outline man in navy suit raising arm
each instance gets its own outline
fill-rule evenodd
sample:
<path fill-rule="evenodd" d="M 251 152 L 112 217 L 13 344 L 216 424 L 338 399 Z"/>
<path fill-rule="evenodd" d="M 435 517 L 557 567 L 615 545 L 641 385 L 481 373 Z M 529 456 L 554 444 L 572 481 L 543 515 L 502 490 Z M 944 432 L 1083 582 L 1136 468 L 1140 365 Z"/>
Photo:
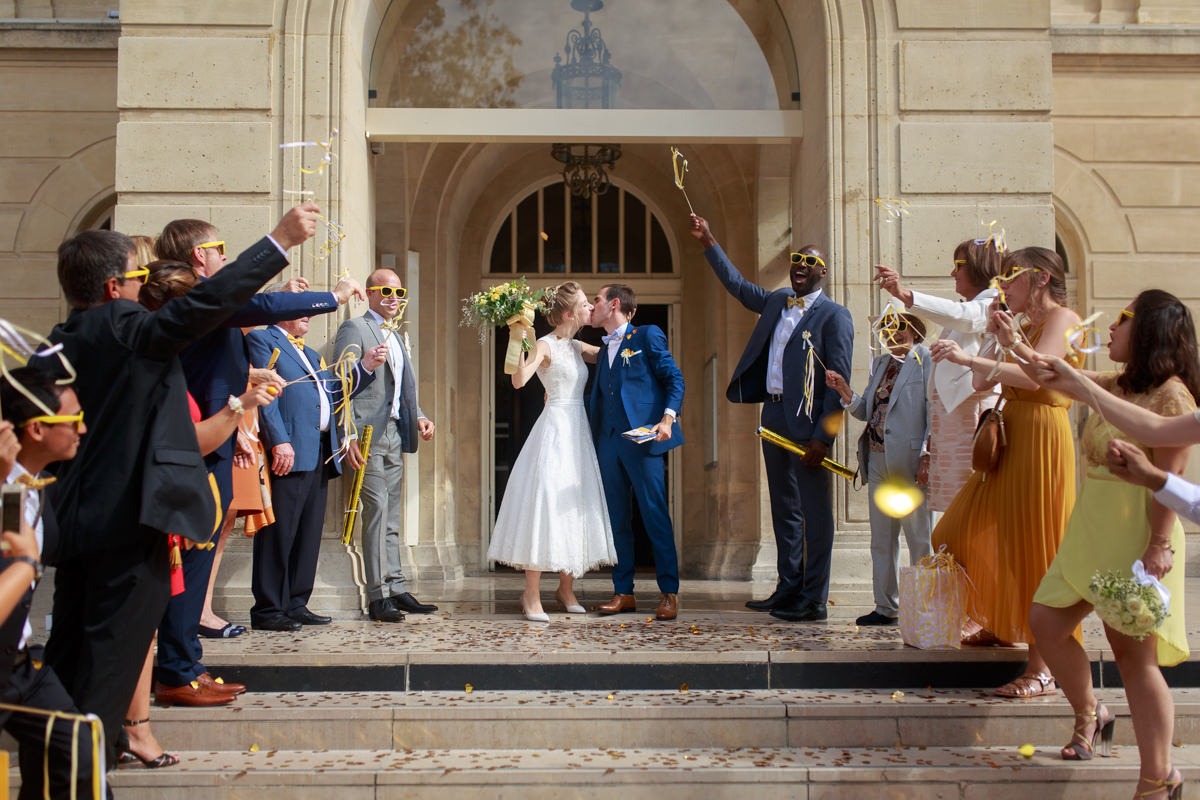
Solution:
<path fill-rule="evenodd" d="M 825 369 L 850 375 L 854 325 L 848 310 L 828 298 L 821 288 L 828 271 L 826 255 L 810 244 L 791 254 L 790 287 L 769 291 L 746 280 L 728 259 L 703 218 L 692 214 L 690 233 L 704 245 L 706 259 L 731 296 L 760 316 L 726 391 L 731 402 L 762 403 L 761 425 L 806 446 L 804 458 L 764 441 L 762 445 L 777 549 L 778 586 L 768 599 L 746 603 L 753 610 L 769 610 L 774 616 L 791 621 L 826 620 L 834 526 L 830 475 L 820 464 L 840 427 L 841 404 L 838 394 L 824 385 Z M 811 394 L 805 395 L 806 381 L 811 383 Z"/>

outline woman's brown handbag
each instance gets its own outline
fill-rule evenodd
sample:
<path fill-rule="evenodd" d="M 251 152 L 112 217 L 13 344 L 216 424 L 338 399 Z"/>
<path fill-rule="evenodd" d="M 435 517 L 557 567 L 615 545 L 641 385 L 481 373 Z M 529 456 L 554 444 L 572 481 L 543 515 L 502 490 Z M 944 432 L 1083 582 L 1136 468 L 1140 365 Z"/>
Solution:
<path fill-rule="evenodd" d="M 996 472 L 1006 443 L 1006 435 L 1004 418 L 1000 407 L 987 409 L 980 415 L 972 445 L 972 469 L 984 473 L 984 481 L 988 473 Z"/>

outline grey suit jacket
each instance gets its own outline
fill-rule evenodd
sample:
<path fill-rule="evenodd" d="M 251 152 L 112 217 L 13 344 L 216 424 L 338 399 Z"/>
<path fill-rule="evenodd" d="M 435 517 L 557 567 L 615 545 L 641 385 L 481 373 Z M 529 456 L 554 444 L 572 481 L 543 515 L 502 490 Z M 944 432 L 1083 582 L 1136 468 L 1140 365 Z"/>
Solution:
<path fill-rule="evenodd" d="M 372 425 L 377 436 L 389 421 L 389 414 L 397 378 L 389 360 L 375 370 L 376 380 L 360 392 L 351 402 L 355 425 L 361 433 L 364 426 Z M 419 441 L 417 420 L 425 416 L 418 405 L 415 373 L 408 353 L 404 351 L 402 373 L 399 377 L 401 388 L 400 419 L 396 421 L 400 432 L 403 452 L 415 452 Z M 348 345 L 358 346 L 360 355 L 368 349 L 384 342 L 384 333 L 369 311 L 362 316 L 350 319 L 341 324 L 335 338 L 334 355 L 341 354 Z M 391 347 L 400 341 L 400 335 L 392 336 Z"/>
<path fill-rule="evenodd" d="M 884 454 L 887 474 L 901 474 L 908 478 L 914 477 L 918 468 L 921 452 L 926 447 L 929 434 L 929 407 L 927 390 L 933 363 L 928 348 L 923 345 L 915 345 L 910 351 L 896 377 L 884 422 Z M 875 393 L 883 377 L 890 355 L 883 353 L 875 359 L 871 379 L 864 393 L 854 395 L 847 408 L 851 415 L 860 420 L 869 420 L 873 411 Z M 867 478 L 867 461 L 870 455 L 868 434 L 865 429 L 858 442 L 859 474 L 865 484 Z"/>

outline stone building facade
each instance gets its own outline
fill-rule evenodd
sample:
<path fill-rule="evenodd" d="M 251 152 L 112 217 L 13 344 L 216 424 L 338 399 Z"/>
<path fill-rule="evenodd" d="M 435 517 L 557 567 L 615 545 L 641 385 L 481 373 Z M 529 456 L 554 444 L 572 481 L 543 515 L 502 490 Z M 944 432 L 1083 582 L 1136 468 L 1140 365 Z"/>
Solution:
<path fill-rule="evenodd" d="M 423 409 L 439 424 L 438 436 L 411 460 L 406 535 L 419 575 L 448 579 L 487 569 L 485 556 L 514 402 L 497 383 L 493 351 L 458 325 L 461 298 L 516 272 L 544 286 L 568 274 L 592 290 L 615 278 L 632 284 L 667 330 L 689 386 L 682 420 L 688 444 L 670 456 L 671 491 L 684 571 L 690 577 L 772 577 L 774 558 L 754 408 L 728 404 L 722 392 L 755 318 L 723 293 L 687 232 L 687 205 L 674 185 L 668 145 L 679 146 L 689 161 L 687 196 L 746 275 L 767 286 L 783 285 L 789 249 L 814 241 L 832 255 L 830 294 L 852 310 L 860 334 L 854 386 L 865 382 L 867 317 L 881 308 L 870 265 L 897 264 L 913 287 L 948 294 L 951 248 L 997 221 L 1011 245 L 1057 245 L 1068 259 L 1076 308 L 1112 312 L 1150 285 L 1197 300 L 1200 210 L 1200 1 L 1180 0 L 608 0 L 592 14 L 622 75 L 614 109 L 556 108 L 551 72 L 568 30 L 581 29 L 583 2 L 515 0 L 123 0 L 0 1 L 0 277 L 0 316 L 44 332 L 65 313 L 53 275 L 54 251 L 61 239 L 94 225 L 151 234 L 176 217 L 210 218 L 234 250 L 259 236 L 303 192 L 310 192 L 347 235 L 327 254 L 317 242 L 295 256 L 290 272 L 325 287 L 344 269 L 363 279 L 374 265 L 395 265 L 411 291 L 408 320 Z M 619 143 L 608 199 L 576 203 L 562 189 L 562 165 L 549 154 L 552 144 Z M 843 572 L 865 581 L 865 493 L 836 488 Z M 333 163 L 319 174 L 306 174 L 324 151 L 279 144 L 328 140 Z M 315 320 L 312 338 L 329 340 L 340 317 Z M 876 199 L 904 199 L 910 213 L 895 219 Z M 836 455 L 854 459 L 844 437 Z"/>

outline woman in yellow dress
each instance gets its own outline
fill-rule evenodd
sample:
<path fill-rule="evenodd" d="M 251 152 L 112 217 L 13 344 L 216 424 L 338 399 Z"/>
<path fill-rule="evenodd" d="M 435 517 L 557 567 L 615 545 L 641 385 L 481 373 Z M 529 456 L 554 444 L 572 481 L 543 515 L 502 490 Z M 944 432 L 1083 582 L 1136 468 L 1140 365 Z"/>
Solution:
<path fill-rule="evenodd" d="M 975 472 L 956 496 L 932 534 L 933 550 L 945 545 L 966 571 L 975 589 L 968 613 L 978 629 L 965 643 L 1028 642 L 1028 663 L 1023 675 L 995 690 L 1004 697 L 1030 697 L 1053 692 L 1056 687 L 1027 624 L 1033 594 L 1055 555 L 1075 499 L 1075 468 L 1074 445 L 1067 414 L 1070 399 L 1040 388 L 1031 377 L 1038 354 L 1065 357 L 1067 332 L 1081 320 L 1066 306 L 1065 269 L 1059 255 L 1045 248 L 1031 247 L 1006 254 L 999 284 L 1004 292 L 994 301 L 989 328 L 999 346 L 998 359 L 967 355 L 954 341 L 940 340 L 931 349 L 935 361 L 948 360 L 971 368 L 975 387 L 980 390 L 996 379 L 1001 383 L 1007 442 L 997 470 L 990 474 Z M 1013 313 L 1024 314 L 1024 322 L 1017 326 Z"/>
<path fill-rule="evenodd" d="M 1090 760 L 1094 754 L 1108 755 L 1114 717 L 1094 696 L 1089 658 L 1069 633 L 1093 609 L 1089 584 L 1095 572 L 1113 570 L 1131 576 L 1131 565 L 1140 558 L 1147 572 L 1159 578 L 1171 593 L 1170 613 L 1155 634 L 1139 641 L 1105 625 L 1105 630 L 1126 690 L 1141 760 L 1142 790 L 1136 797 L 1166 797 L 1178 779 L 1169 763 L 1174 717 L 1172 697 L 1159 667 L 1176 665 L 1188 658 L 1184 612 L 1184 569 L 1172 569 L 1173 563 L 1184 563 L 1185 534 L 1176 514 L 1153 500 L 1148 489 L 1119 479 L 1106 467 L 1106 456 L 1112 439 L 1131 439 L 1094 413 L 1084 427 L 1081 444 L 1088 467 L 1078 500 L 1057 555 L 1035 595 L 1029 620 L 1046 658 L 1075 711 L 1074 736 L 1060 753 L 1065 760 Z M 1122 372 L 1095 376 L 1097 386 L 1164 417 L 1194 412 L 1200 393 L 1200 370 L 1194 326 L 1189 310 L 1174 296 L 1158 289 L 1141 292 L 1110 327 L 1109 358 L 1125 365 Z M 1186 466 L 1190 446 L 1144 448 L 1157 468 L 1177 474 Z"/>

